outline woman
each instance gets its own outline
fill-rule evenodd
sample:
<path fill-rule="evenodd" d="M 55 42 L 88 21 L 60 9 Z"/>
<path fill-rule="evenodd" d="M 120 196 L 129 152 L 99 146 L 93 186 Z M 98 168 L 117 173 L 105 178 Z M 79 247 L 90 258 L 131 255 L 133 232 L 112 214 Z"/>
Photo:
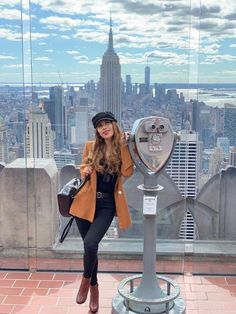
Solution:
<path fill-rule="evenodd" d="M 108 112 L 101 112 L 92 117 L 92 122 L 95 129 L 95 141 L 87 142 L 83 154 L 82 164 L 80 170 L 82 178 L 90 175 L 90 179 L 76 196 L 71 207 L 70 213 L 76 217 L 76 222 L 84 244 L 84 270 L 79 290 L 77 296 L 76 301 L 79 305 L 86 301 L 88 292 L 90 289 L 90 300 L 89 307 L 91 312 L 94 313 L 98 311 L 99 303 L 98 299 L 99 297 L 97 277 L 98 261 L 98 245 L 107 231 L 114 217 L 117 216 L 120 229 L 131 226 L 131 221 L 129 211 L 124 193 L 122 182 L 122 176 L 125 177 L 131 176 L 133 172 L 133 163 L 128 148 L 125 134 L 122 134 L 117 124 L 117 121 L 112 113 Z"/>

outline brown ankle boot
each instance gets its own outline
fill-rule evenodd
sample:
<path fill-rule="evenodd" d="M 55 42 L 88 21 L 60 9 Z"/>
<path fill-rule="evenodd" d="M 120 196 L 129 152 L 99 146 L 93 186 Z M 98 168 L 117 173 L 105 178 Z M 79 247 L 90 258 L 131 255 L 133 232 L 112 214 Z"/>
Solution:
<path fill-rule="evenodd" d="M 96 313 L 98 311 L 99 305 L 99 295 L 98 284 L 97 284 L 93 286 L 90 285 L 90 301 L 89 306 L 90 310 L 92 313 Z"/>
<path fill-rule="evenodd" d="M 76 303 L 81 304 L 85 302 L 86 301 L 89 288 L 90 284 L 90 278 L 85 278 L 83 275 L 82 277 L 80 286 L 76 299 Z"/>

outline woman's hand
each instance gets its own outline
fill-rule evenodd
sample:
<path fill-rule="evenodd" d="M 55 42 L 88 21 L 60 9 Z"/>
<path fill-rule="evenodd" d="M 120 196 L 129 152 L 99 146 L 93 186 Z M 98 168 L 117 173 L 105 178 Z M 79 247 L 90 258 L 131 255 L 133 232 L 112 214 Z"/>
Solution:
<path fill-rule="evenodd" d="M 86 166 L 84 169 L 83 174 L 84 172 L 85 177 L 90 176 L 92 172 L 92 170 L 93 170 L 91 166 Z"/>
<path fill-rule="evenodd" d="M 122 134 L 121 141 L 121 145 L 125 146 L 129 143 L 128 142 L 130 136 L 130 132 L 125 132 Z"/>

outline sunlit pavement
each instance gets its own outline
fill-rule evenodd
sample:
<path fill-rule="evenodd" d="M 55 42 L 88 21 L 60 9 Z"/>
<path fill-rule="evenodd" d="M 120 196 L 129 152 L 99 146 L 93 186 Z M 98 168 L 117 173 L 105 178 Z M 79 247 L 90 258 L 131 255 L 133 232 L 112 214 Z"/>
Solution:
<path fill-rule="evenodd" d="M 90 313 L 88 309 L 88 301 L 82 305 L 76 305 L 75 300 L 81 277 L 81 273 L 71 272 L 35 272 L 15 271 L 0 271 L 0 313 L 47 314 L 77 314 Z M 186 301 L 187 314 L 236 314 L 236 276 L 194 276 L 188 274 L 186 275 L 164 275 L 173 279 L 180 286 L 182 298 Z M 121 280 L 130 275 L 125 273 L 104 273 L 99 273 L 100 299 L 100 308 L 98 313 L 105 314 L 111 313 L 111 308 L 112 298 L 116 295 L 118 285 Z"/>

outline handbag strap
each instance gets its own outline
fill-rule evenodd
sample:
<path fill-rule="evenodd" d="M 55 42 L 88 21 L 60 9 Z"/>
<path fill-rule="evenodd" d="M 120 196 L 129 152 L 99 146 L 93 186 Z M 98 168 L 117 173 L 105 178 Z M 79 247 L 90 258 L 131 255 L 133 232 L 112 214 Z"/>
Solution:
<path fill-rule="evenodd" d="M 75 217 L 71 217 L 69 221 L 66 225 L 63 231 L 59 241 L 61 243 L 63 242 L 68 234 L 73 222 L 74 218 Z M 85 184 L 89 179 L 90 181 L 90 176 L 86 176 L 84 179 L 84 180 L 77 190 L 76 191 L 73 197 L 74 198 L 75 196 Z"/>
<path fill-rule="evenodd" d="M 74 218 L 73 216 L 66 225 L 63 231 L 59 241 L 61 243 L 64 241 L 67 235 L 68 234 L 73 222 Z"/>

